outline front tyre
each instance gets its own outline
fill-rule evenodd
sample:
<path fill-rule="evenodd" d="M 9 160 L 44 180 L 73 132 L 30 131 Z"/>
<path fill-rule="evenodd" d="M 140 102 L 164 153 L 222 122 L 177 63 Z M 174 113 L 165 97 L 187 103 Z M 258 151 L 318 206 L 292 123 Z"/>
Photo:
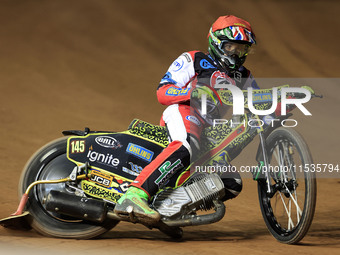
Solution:
<path fill-rule="evenodd" d="M 88 239 L 98 236 L 108 231 L 116 225 L 119 221 L 107 220 L 99 224 L 52 213 L 47 211 L 44 206 L 44 199 L 51 190 L 57 190 L 63 192 L 72 192 L 64 182 L 59 184 L 41 184 L 34 187 L 30 192 L 28 201 L 26 205 L 26 209 L 30 214 L 28 221 L 32 228 L 44 235 L 49 236 L 63 238 Z M 75 164 L 68 160 L 66 156 L 67 138 L 65 137 L 53 141 L 42 148 L 32 156 L 25 166 L 21 175 L 19 186 L 19 194 L 22 195 L 31 183 L 38 180 L 45 180 L 60 179 L 69 176 L 75 165 Z"/>
<path fill-rule="evenodd" d="M 266 145 L 270 169 L 268 169 L 270 177 L 270 183 L 273 190 L 272 194 L 267 193 L 267 184 L 263 179 L 258 181 L 258 191 L 261 210 L 264 220 L 270 232 L 278 241 L 288 244 L 294 244 L 300 241 L 307 233 L 312 222 L 314 214 L 316 202 L 316 194 L 317 188 L 315 171 L 305 171 L 304 166 L 314 164 L 307 145 L 300 134 L 291 129 L 278 128 L 269 135 L 266 140 Z"/>

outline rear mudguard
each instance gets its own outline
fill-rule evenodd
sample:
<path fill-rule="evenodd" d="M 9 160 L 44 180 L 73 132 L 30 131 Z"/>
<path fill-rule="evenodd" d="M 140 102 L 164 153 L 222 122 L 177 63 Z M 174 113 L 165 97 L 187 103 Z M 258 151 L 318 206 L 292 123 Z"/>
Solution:
<path fill-rule="evenodd" d="M 63 134 L 76 134 L 76 136 L 69 137 L 67 143 L 67 158 L 71 161 L 78 165 L 82 165 L 88 162 L 91 167 L 91 179 L 83 180 L 81 184 L 85 193 L 91 196 L 116 202 L 127 189 L 129 184 L 138 176 L 142 169 L 158 156 L 163 149 L 168 144 L 167 135 L 164 127 L 156 126 L 138 120 L 134 120 L 127 131 L 121 132 L 92 132 L 88 129 L 84 131 L 64 131 Z"/>

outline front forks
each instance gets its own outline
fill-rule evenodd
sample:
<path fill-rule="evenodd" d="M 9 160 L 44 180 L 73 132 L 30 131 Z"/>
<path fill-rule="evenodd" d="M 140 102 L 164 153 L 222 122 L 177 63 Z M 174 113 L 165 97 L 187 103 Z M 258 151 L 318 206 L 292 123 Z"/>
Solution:
<path fill-rule="evenodd" d="M 261 181 L 263 186 L 266 186 L 267 192 L 267 196 L 271 198 L 278 191 L 283 192 L 287 197 L 285 190 L 295 190 L 297 186 L 297 182 L 289 181 L 287 175 L 285 171 L 279 171 L 280 178 L 276 178 L 279 176 L 275 176 L 276 183 L 272 185 L 271 180 L 271 175 L 270 166 L 268 158 L 267 150 L 264 136 L 263 132 L 259 133 L 260 138 L 260 142 L 263 158 L 259 161 L 258 166 L 253 176 L 254 180 Z M 280 166 L 284 163 L 284 156 L 280 154 L 279 157 L 279 162 L 278 162 Z"/>
<path fill-rule="evenodd" d="M 263 169 L 266 171 L 264 171 L 266 182 L 267 188 L 267 192 L 268 194 L 272 194 L 273 193 L 273 189 L 271 185 L 270 177 L 269 164 L 268 158 L 266 145 L 265 142 L 265 138 L 263 132 L 259 132 L 260 141 L 262 152 L 263 157 L 263 161 L 261 161 L 259 162 L 258 173 L 263 173 Z"/>

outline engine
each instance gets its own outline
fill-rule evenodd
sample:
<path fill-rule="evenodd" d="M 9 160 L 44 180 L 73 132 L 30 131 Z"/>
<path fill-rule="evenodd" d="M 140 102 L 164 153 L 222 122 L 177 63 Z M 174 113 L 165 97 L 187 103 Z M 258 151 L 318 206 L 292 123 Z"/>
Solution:
<path fill-rule="evenodd" d="M 224 196 L 224 185 L 220 177 L 216 174 L 197 174 L 190 178 L 186 184 L 176 189 L 168 189 L 161 192 L 156 196 L 153 202 L 153 207 L 163 216 L 174 219 L 179 218 L 181 215 L 186 214 L 193 212 L 197 210 L 210 210 L 213 206 L 213 201 L 220 198 Z"/>

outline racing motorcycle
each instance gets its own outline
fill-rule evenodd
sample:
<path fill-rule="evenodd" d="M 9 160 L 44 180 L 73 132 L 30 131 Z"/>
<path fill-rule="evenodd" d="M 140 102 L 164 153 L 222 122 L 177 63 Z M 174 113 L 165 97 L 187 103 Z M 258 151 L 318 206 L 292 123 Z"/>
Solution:
<path fill-rule="evenodd" d="M 18 209 L 11 217 L 1 220 L 0 224 L 6 227 L 12 227 L 20 223 L 22 227 L 32 228 L 44 235 L 62 238 L 88 239 L 96 237 L 112 229 L 121 221 L 138 222 L 131 207 L 127 215 L 118 215 L 114 213 L 115 204 L 144 167 L 152 161 L 169 143 L 166 128 L 135 119 L 131 123 L 126 131 L 120 132 L 92 131 L 86 127 L 84 131 L 76 130 L 63 131 L 64 137 L 53 141 L 43 147 L 31 157 L 24 168 L 19 182 L 19 193 L 22 197 Z M 183 233 L 182 228 L 186 226 L 194 226 L 218 222 L 225 214 L 225 206 L 222 200 L 225 193 L 224 183 L 219 171 L 194 171 L 201 166 L 215 166 L 226 167 L 258 134 L 260 139 L 256 158 L 257 166 L 252 169 L 253 179 L 258 182 L 258 197 L 261 210 L 265 223 L 270 232 L 278 241 L 288 244 L 295 244 L 305 236 L 312 222 L 316 201 L 316 180 L 314 171 L 306 171 L 301 166 L 314 164 L 307 145 L 299 133 L 291 128 L 284 128 L 278 124 L 290 117 L 291 113 L 281 117 L 274 123 L 269 116 L 259 116 L 248 111 L 243 115 L 238 116 L 238 120 L 231 125 L 224 123 L 207 127 L 203 130 L 200 155 L 187 169 L 180 171 L 164 184 L 158 193 L 151 199 L 150 207 L 159 212 L 162 218 L 158 223 L 147 227 L 156 228 L 173 238 L 181 238 Z M 252 102 L 256 109 L 269 109 L 272 104 L 268 97 L 272 90 L 256 90 L 257 100 Z M 217 91 L 223 105 L 232 105 L 232 93 L 228 90 L 221 90 Z M 245 99 L 245 110 L 248 107 Z"/>

